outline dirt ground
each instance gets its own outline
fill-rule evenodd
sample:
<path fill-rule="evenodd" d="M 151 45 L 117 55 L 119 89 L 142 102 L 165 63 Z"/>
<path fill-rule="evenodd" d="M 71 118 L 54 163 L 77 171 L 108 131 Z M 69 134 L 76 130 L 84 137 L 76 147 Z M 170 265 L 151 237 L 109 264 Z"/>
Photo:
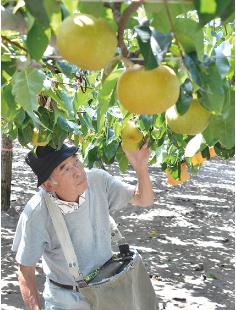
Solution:
<path fill-rule="evenodd" d="M 131 206 L 127 209 L 114 213 L 113 215 L 127 241 L 141 253 L 159 299 L 160 309 L 212 310 L 221 309 L 231 310 L 235 309 L 234 300 L 234 220 L 235 216 L 234 187 L 235 174 L 234 169 L 234 160 L 220 162 L 217 158 L 205 163 L 199 174 L 183 185 L 175 187 L 167 186 L 165 176 L 159 167 L 151 167 L 150 172 L 152 177 L 156 199 L 154 207 L 150 209 L 140 209 Z M 2 278 L 1 309 L 5 310 L 24 309 L 17 281 L 16 272 L 17 268 L 11 248 L 14 233 L 19 214 L 27 201 L 35 191 L 36 183 L 32 173 L 24 161 L 24 156 L 28 150 L 15 146 L 14 151 L 11 209 L 7 213 L 2 211 L 2 267 L 1 274 Z M 37 268 L 37 280 L 40 292 L 42 292 L 44 280 L 40 262 Z M 132 170 L 123 175 L 124 180 L 131 184 L 136 184 L 135 175 Z M 115 165 L 109 171 L 114 175 L 119 174 Z"/>

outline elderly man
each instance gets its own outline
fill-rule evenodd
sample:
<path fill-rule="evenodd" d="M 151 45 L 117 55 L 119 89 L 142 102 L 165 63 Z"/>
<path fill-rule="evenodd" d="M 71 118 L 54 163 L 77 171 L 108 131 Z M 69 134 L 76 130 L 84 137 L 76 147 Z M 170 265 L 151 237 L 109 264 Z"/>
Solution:
<path fill-rule="evenodd" d="M 153 192 L 148 170 L 149 151 L 146 144 L 140 150 L 130 153 L 126 152 L 126 156 L 136 172 L 138 183 L 136 188 L 129 186 L 102 170 L 98 169 L 92 169 L 85 172 L 84 167 L 76 156 L 77 148 L 63 144 L 60 150 L 55 150 L 49 146 L 37 147 L 36 154 L 29 152 L 26 158 L 26 162 L 31 168 L 37 177 L 39 190 L 27 204 L 20 217 L 17 227 L 12 249 L 16 252 L 16 260 L 19 265 L 19 284 L 26 309 L 41 309 L 35 278 L 35 265 L 42 256 L 43 270 L 46 276 L 46 280 L 43 295 L 45 302 L 45 309 L 69 309 L 86 310 L 90 308 L 83 296 L 78 292 L 73 291 L 74 280 L 68 271 L 68 267 L 46 206 L 42 196 L 43 191 L 47 191 L 52 199 L 60 209 L 63 215 L 83 274 L 88 274 L 97 267 L 103 265 L 112 255 L 109 212 L 126 207 L 129 203 L 146 208 L 153 204 Z"/>

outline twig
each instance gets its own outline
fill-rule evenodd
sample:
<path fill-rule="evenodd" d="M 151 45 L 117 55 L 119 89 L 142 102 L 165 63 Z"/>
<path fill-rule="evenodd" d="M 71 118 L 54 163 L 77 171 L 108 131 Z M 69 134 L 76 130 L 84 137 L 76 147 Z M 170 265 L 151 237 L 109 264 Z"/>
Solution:
<path fill-rule="evenodd" d="M 41 59 L 45 60 L 43 59 L 48 60 L 61 60 L 64 58 L 62 56 L 56 55 L 52 55 L 50 56 L 43 56 L 43 58 Z"/>
<path fill-rule="evenodd" d="M 23 50 L 27 53 L 27 49 L 20 45 L 19 43 L 15 42 L 3 35 L 1 35 L 1 38 L 7 42 L 18 47 L 19 48 Z"/>
<path fill-rule="evenodd" d="M 118 46 L 120 47 L 121 51 L 123 57 L 128 57 L 129 53 L 129 52 L 124 42 L 123 37 L 125 28 L 128 22 L 128 20 L 131 14 L 136 11 L 142 5 L 144 0 L 139 0 L 141 1 L 133 2 L 130 5 L 130 6 L 125 9 L 119 20 L 118 27 Z"/>
<path fill-rule="evenodd" d="M 60 82 L 56 80 L 52 80 L 52 82 L 54 82 L 58 84 L 67 85 L 74 87 L 78 87 L 78 83 L 72 83 Z M 86 86 L 86 90 L 87 88 L 90 89 L 94 89 L 94 87 Z"/>
<path fill-rule="evenodd" d="M 226 36 L 228 35 L 227 28 L 225 24 L 224 27 L 224 28 Z"/>
<path fill-rule="evenodd" d="M 173 33 L 178 47 L 182 60 L 183 60 L 184 56 L 178 40 L 176 33 L 174 24 L 170 13 L 167 0 L 164 0 L 164 4 L 166 8 L 167 13 L 169 21 L 170 21 L 171 27 Z"/>

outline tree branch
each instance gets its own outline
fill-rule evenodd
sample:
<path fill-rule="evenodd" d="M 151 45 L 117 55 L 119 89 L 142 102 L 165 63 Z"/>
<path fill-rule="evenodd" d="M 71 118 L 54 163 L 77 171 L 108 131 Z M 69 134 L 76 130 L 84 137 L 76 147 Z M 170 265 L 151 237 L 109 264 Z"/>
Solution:
<path fill-rule="evenodd" d="M 123 37 L 125 28 L 128 22 L 128 20 L 131 14 L 137 10 L 142 4 L 144 0 L 139 0 L 141 1 L 133 2 L 131 3 L 129 7 L 126 8 L 121 16 L 120 16 L 118 24 L 118 46 L 120 47 L 122 56 L 124 57 L 128 57 L 129 53 L 129 52 L 124 42 Z"/>

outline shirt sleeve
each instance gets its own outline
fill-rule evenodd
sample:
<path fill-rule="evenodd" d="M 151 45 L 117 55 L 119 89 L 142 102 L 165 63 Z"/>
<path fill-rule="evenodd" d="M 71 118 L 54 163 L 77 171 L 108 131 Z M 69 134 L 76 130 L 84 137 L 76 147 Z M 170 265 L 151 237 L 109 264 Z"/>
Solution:
<path fill-rule="evenodd" d="M 39 212 L 34 211 L 29 215 L 24 210 L 19 219 L 18 224 L 16 230 L 15 237 L 13 242 L 12 249 L 16 254 L 16 261 L 20 264 L 28 266 L 34 266 L 38 262 L 42 255 L 46 246 L 47 242 L 46 234 L 44 228 L 45 228 L 44 223 Z"/>
<path fill-rule="evenodd" d="M 118 210 L 126 207 L 133 196 L 135 191 L 135 186 L 131 185 L 128 184 L 120 180 L 120 178 L 115 176 L 111 176 L 108 172 L 104 172 L 106 176 L 106 187 L 108 198 L 109 209 L 112 210 Z"/>

